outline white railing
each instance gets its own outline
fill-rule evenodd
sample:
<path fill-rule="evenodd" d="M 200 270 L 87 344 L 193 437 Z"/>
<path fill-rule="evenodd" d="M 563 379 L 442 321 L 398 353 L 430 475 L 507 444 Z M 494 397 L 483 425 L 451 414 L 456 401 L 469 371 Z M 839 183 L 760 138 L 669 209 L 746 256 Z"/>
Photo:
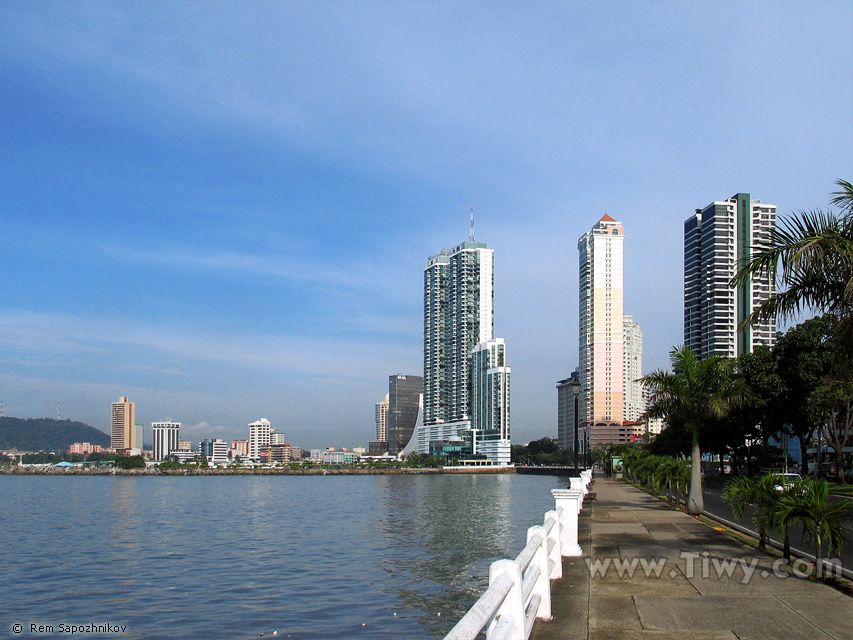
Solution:
<path fill-rule="evenodd" d="M 446 636 L 444 640 L 474 640 L 485 629 L 487 640 L 507 640 L 528 639 L 536 618 L 548 619 L 552 616 L 550 580 L 562 578 L 562 556 L 580 556 L 582 552 L 578 542 L 578 515 L 592 478 L 591 471 L 583 471 L 580 478 L 572 478 L 572 489 L 552 490 L 557 509 L 546 512 L 543 525 L 529 527 L 527 534 L 527 544 L 515 560 L 499 560 L 491 564 L 489 575 L 489 587 L 465 615 Z"/>

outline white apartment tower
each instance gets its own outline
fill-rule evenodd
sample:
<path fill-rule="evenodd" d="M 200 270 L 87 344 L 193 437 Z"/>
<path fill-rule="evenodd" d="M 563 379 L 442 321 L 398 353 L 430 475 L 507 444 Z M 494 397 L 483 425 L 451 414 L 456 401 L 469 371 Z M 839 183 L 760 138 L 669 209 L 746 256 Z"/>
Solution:
<path fill-rule="evenodd" d="M 580 426 L 589 432 L 582 435 L 590 447 L 613 442 L 627 442 L 637 435 L 642 433 L 642 429 L 625 425 L 625 384 L 623 292 L 623 265 L 624 231 L 620 222 L 605 214 L 578 242 L 579 263 L 579 377 L 582 387 L 579 409 Z"/>
<path fill-rule="evenodd" d="M 383 401 L 375 404 L 376 441 L 381 442 L 387 442 L 388 437 L 387 430 L 387 426 L 389 403 L 389 394 L 386 393 Z"/>
<path fill-rule="evenodd" d="M 178 450 L 180 441 L 179 434 L 181 423 L 169 421 L 151 423 L 153 438 L 153 457 L 154 461 L 162 461 L 173 451 Z"/>
<path fill-rule="evenodd" d="M 751 352 L 758 345 L 774 345 L 776 327 L 774 320 L 743 328 L 739 328 L 745 318 L 774 292 L 774 284 L 768 273 L 754 278 L 745 285 L 732 289 L 729 284 L 741 265 L 749 261 L 756 246 L 769 242 L 775 227 L 776 206 L 752 199 L 749 193 L 739 193 L 726 200 L 714 202 L 698 210 L 684 222 L 684 342 L 701 358 L 714 354 L 732 358 Z"/>
<path fill-rule="evenodd" d="M 624 417 L 625 421 L 638 422 L 646 409 L 646 402 L 643 385 L 637 380 L 642 377 L 643 339 L 643 333 L 638 323 L 634 322 L 632 315 L 623 315 L 623 369 Z"/>
<path fill-rule="evenodd" d="M 494 341 L 494 251 L 473 239 L 473 220 L 469 240 L 429 258 L 424 269 L 424 356 L 422 441 L 453 440 L 471 436 L 474 449 L 478 449 L 477 442 L 487 432 L 506 443 L 494 447 L 495 452 L 509 449 L 509 369 L 504 362 L 505 348 L 503 340 Z M 479 386 L 474 384 L 475 365 L 483 377 Z M 475 396 L 489 388 L 489 399 Z M 474 424 L 484 428 L 472 436 L 471 430 Z M 488 416 L 475 412 L 490 406 Z M 505 385 L 505 388 L 495 389 L 492 384 Z M 497 397 L 498 407 L 492 403 Z"/>
<path fill-rule="evenodd" d="M 262 417 L 261 419 L 248 425 L 249 429 L 249 458 L 253 460 L 260 460 L 260 449 L 271 446 L 272 430 L 270 421 Z"/>

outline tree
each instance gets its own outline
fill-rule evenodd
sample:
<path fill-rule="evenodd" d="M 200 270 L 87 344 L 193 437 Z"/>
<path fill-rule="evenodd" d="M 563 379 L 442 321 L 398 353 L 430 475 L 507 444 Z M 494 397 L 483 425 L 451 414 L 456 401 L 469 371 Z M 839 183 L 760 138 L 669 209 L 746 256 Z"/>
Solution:
<path fill-rule="evenodd" d="M 827 442 L 835 451 L 837 476 L 839 484 L 844 484 L 846 480 L 844 472 L 843 455 L 853 431 L 853 376 L 849 371 L 844 374 L 844 379 L 830 378 L 815 391 L 814 398 L 815 408 L 823 414 L 822 428 L 823 434 Z"/>
<path fill-rule="evenodd" d="M 779 520 L 779 506 L 782 493 L 775 487 L 782 486 L 783 482 L 780 474 L 770 473 L 757 478 L 740 477 L 727 483 L 723 492 L 723 500 L 730 506 L 735 517 L 739 519 L 743 519 L 745 507 L 751 505 L 755 506 L 753 521 L 759 536 L 758 549 L 764 551 L 771 532 L 781 524 Z M 784 555 L 786 559 L 790 559 L 790 549 L 788 532 L 789 526 L 783 526 L 784 548 Z"/>
<path fill-rule="evenodd" d="M 815 559 L 815 574 L 818 579 L 823 577 L 824 544 L 828 554 L 839 554 L 848 533 L 846 526 L 849 521 L 848 512 L 853 511 L 853 503 L 844 500 L 832 502 L 829 499 L 829 486 L 826 480 L 804 478 L 780 496 L 777 516 L 782 525 L 789 527 L 801 523 L 804 528 L 804 539 L 812 541 L 816 545 Z"/>
<path fill-rule="evenodd" d="M 701 484 L 701 455 L 699 443 L 699 431 L 702 426 L 725 415 L 734 407 L 745 403 L 746 396 L 735 374 L 735 361 L 714 355 L 700 361 L 689 347 L 683 346 L 670 351 L 673 373 L 656 370 L 641 379 L 642 383 L 649 389 L 652 399 L 646 414 L 653 417 L 671 416 L 684 421 L 692 433 L 691 462 L 691 479 L 686 511 L 691 514 L 703 513 L 704 505 Z"/>
<path fill-rule="evenodd" d="M 836 180 L 842 191 L 835 192 L 831 202 L 841 208 L 841 213 L 815 211 L 802 211 L 777 221 L 775 229 L 769 240 L 753 248 L 755 252 L 750 260 L 742 266 L 732 281 L 731 286 L 744 286 L 757 274 L 769 274 L 777 284 L 776 293 L 758 306 L 746 319 L 746 323 L 751 324 L 774 317 L 790 318 L 809 308 L 836 315 L 847 324 L 846 339 L 848 347 L 853 343 L 853 240 L 853 187 L 848 181 Z"/>

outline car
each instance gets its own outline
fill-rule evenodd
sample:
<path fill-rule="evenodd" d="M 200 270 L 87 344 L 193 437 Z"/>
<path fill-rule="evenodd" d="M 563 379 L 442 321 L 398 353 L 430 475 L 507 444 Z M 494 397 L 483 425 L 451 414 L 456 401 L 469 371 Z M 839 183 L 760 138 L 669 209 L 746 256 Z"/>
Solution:
<path fill-rule="evenodd" d="M 777 475 L 780 477 L 780 483 L 775 486 L 776 491 L 783 491 L 797 482 L 801 479 L 800 475 L 795 473 L 781 473 Z"/>

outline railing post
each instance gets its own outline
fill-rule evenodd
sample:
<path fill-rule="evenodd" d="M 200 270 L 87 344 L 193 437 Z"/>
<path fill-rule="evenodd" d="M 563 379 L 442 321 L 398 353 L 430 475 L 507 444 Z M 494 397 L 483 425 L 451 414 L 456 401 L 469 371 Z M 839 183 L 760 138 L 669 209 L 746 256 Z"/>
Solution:
<path fill-rule="evenodd" d="M 549 578 L 553 580 L 562 578 L 561 537 L 561 522 L 559 512 L 552 510 L 545 513 L 545 523 L 550 518 L 554 518 L 554 524 L 550 532 L 546 543 L 549 548 L 548 554 L 549 560 L 549 565 L 553 562 L 553 570 L 549 571 Z"/>
<path fill-rule="evenodd" d="M 527 532 L 527 542 L 529 543 L 534 536 L 540 535 L 540 542 L 534 555 L 531 565 L 537 565 L 540 569 L 539 574 L 532 589 L 531 594 L 540 594 L 540 600 L 539 606 L 535 614 L 535 618 L 541 618 L 550 619 L 552 614 L 551 609 L 551 600 L 550 577 L 548 549 L 548 538 L 544 526 L 538 525 L 529 528 Z"/>
<path fill-rule="evenodd" d="M 493 562 L 490 567 L 489 578 L 489 585 L 493 584 L 498 577 L 505 574 L 512 580 L 512 586 L 495 616 L 488 626 L 486 633 L 487 640 L 492 639 L 492 633 L 499 624 L 508 624 L 516 630 L 521 629 L 523 634 L 525 619 L 525 610 L 522 583 L 522 574 L 518 565 L 513 560 L 504 559 Z"/>
<path fill-rule="evenodd" d="M 572 491 L 576 491 L 582 494 L 582 499 L 586 495 L 586 491 L 583 477 L 571 477 L 570 480 L 571 485 L 570 488 Z M 579 509 L 582 510 L 583 506 L 583 500 L 581 499 Z"/>
<path fill-rule="evenodd" d="M 582 493 L 569 489 L 552 489 L 552 494 L 555 499 L 558 512 L 561 506 L 561 555 L 565 557 L 582 555 L 582 550 L 578 543 L 578 520 L 579 506 L 582 500 Z"/>

